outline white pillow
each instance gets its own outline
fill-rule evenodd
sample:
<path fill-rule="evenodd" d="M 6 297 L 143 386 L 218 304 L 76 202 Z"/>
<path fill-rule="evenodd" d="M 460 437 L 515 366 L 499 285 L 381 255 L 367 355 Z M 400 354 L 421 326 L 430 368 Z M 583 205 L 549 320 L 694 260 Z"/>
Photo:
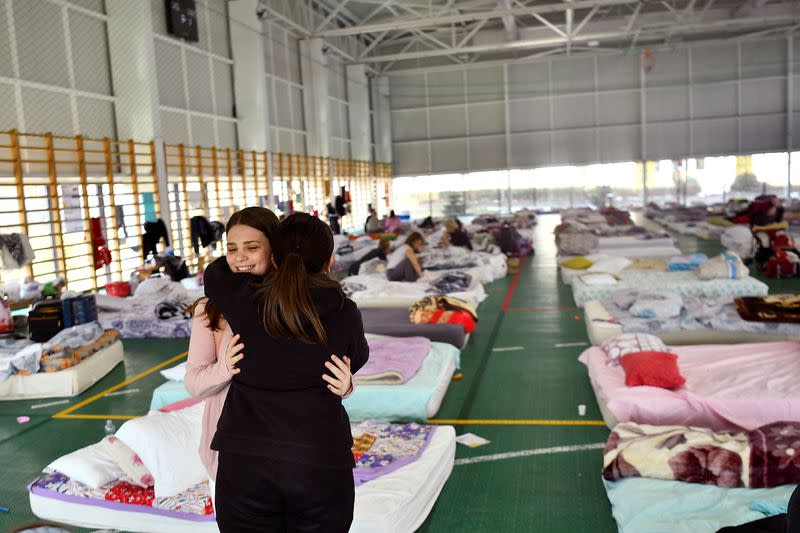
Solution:
<path fill-rule="evenodd" d="M 157 498 L 174 496 L 208 479 L 207 473 L 202 463 L 198 452 L 201 436 L 204 401 L 188 408 L 167 413 L 156 413 L 124 423 L 115 435 L 137 454 L 153 476 L 155 494 Z"/>
<path fill-rule="evenodd" d="M 181 364 L 168 368 L 159 372 L 165 378 L 170 381 L 175 381 L 182 382 L 185 380 L 186 368 L 186 362 L 181 363 Z"/>
<path fill-rule="evenodd" d="M 102 450 L 99 444 L 93 444 L 56 459 L 46 468 L 57 471 L 82 484 L 97 489 L 113 481 L 125 478 L 125 474 L 112 458 Z"/>
<path fill-rule="evenodd" d="M 588 268 L 587 272 L 603 272 L 613 274 L 618 274 L 631 265 L 632 261 L 625 257 L 609 257 L 595 262 Z"/>

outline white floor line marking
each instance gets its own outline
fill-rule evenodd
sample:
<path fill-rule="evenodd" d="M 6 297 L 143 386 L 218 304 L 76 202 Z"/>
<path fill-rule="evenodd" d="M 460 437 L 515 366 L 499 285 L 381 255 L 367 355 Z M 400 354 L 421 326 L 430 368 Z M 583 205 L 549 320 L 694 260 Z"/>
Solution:
<path fill-rule="evenodd" d="M 66 404 L 70 402 L 70 400 L 57 400 L 59 401 L 54 401 L 41 404 L 33 405 L 29 408 L 34 409 L 35 409 L 58 405 Z"/>
<path fill-rule="evenodd" d="M 504 453 L 488 455 L 459 459 L 455 461 L 455 465 L 464 465 L 503 460 L 515 458 L 571 452 L 578 451 L 602 449 L 606 446 L 606 442 L 578 445 L 558 446 L 554 447 L 533 449 Z"/>
<path fill-rule="evenodd" d="M 129 390 L 125 390 L 113 392 L 106 394 L 105 397 L 117 396 L 131 394 L 140 392 L 140 389 L 127 389 Z"/>
<path fill-rule="evenodd" d="M 491 350 L 494 352 L 503 352 L 516 351 L 520 351 L 525 349 L 525 347 L 521 346 L 512 346 L 508 347 L 496 347 Z"/>
<path fill-rule="evenodd" d="M 573 342 L 571 343 L 559 343 L 554 345 L 554 347 L 558 348 L 575 347 L 586 346 L 589 344 L 586 342 Z"/>

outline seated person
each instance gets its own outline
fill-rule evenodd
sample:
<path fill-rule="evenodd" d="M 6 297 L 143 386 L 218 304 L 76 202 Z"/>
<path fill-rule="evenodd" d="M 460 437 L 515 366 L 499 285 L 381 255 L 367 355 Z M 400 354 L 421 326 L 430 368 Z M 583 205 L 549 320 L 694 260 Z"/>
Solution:
<path fill-rule="evenodd" d="M 382 220 L 378 218 L 377 212 L 374 208 L 370 208 L 370 214 L 365 223 L 365 232 L 373 234 L 376 233 L 382 233 L 384 230 L 384 225 Z"/>
<path fill-rule="evenodd" d="M 361 264 L 373 259 L 377 258 L 383 261 L 387 261 L 388 254 L 391 250 L 391 244 L 392 240 L 388 237 L 383 237 L 379 240 L 377 248 L 371 251 L 359 260 L 354 262 L 348 267 L 348 275 L 358 275 Z"/>
<path fill-rule="evenodd" d="M 422 276 L 422 268 L 416 255 L 423 251 L 425 243 L 424 239 L 420 233 L 414 232 L 406 239 L 405 243 L 388 256 L 387 263 L 387 278 L 391 281 L 414 282 Z"/>
<path fill-rule="evenodd" d="M 398 232 L 402 224 L 400 217 L 397 216 L 393 210 L 391 210 L 389 215 L 384 221 L 385 227 L 385 231 L 392 233 Z"/>
<path fill-rule="evenodd" d="M 445 236 L 451 245 L 465 248 L 471 251 L 473 248 L 470 238 L 466 232 L 457 220 L 447 220 L 445 223 Z"/>

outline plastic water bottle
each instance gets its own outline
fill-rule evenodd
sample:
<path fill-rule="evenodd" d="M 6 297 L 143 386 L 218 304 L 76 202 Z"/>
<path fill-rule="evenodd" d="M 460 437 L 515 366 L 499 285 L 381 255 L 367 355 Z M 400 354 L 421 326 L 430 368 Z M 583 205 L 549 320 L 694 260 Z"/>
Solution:
<path fill-rule="evenodd" d="M 106 421 L 104 429 L 106 436 L 114 435 L 116 431 L 116 428 L 112 420 L 110 420 L 110 419 Z"/>

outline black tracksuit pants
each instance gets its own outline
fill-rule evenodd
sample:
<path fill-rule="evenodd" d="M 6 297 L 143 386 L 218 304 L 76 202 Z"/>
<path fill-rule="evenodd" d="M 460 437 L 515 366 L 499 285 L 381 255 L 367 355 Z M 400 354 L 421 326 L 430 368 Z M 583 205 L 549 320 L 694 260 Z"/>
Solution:
<path fill-rule="evenodd" d="M 216 486 L 215 509 L 220 533 L 273 532 L 296 532 L 347 533 L 352 522 L 354 501 L 354 484 L 352 468 L 330 468 L 278 461 L 262 457 L 240 455 L 228 452 L 220 452 Z"/>

